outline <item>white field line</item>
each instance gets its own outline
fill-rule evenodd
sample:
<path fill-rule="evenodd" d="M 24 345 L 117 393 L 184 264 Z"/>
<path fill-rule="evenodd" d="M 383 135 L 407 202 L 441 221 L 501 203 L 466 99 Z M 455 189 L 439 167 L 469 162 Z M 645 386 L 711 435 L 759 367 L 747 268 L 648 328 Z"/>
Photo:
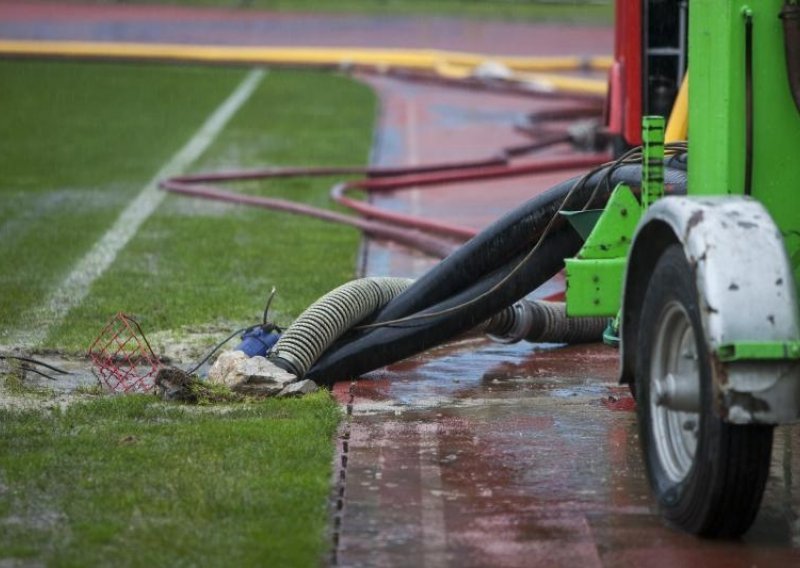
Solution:
<path fill-rule="evenodd" d="M 33 347 L 45 340 L 51 329 L 60 324 L 71 310 L 79 305 L 87 295 L 91 286 L 111 265 L 119 253 L 138 231 L 141 226 L 164 200 L 167 193 L 158 189 L 158 181 L 182 173 L 191 164 L 210 146 L 232 117 L 250 97 L 265 75 L 263 70 L 253 69 L 227 99 L 214 111 L 191 139 L 167 162 L 160 169 L 121 213 L 116 221 L 85 255 L 72 268 L 69 274 L 52 292 L 39 308 L 34 309 L 26 327 L 17 330 L 8 341 L 9 345 L 21 347 Z"/>

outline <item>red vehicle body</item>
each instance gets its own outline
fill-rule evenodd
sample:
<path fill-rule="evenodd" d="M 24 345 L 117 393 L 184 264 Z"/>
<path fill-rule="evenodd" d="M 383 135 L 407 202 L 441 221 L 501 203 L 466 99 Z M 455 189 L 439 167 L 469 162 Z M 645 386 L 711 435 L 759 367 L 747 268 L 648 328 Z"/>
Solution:
<path fill-rule="evenodd" d="M 686 2 L 681 0 L 615 0 L 616 19 L 614 49 L 614 63 L 609 74 L 609 95 L 607 101 L 607 125 L 609 133 L 626 146 L 641 146 L 641 119 L 644 114 L 656 114 L 668 116 L 687 66 L 686 50 L 687 20 Z"/>

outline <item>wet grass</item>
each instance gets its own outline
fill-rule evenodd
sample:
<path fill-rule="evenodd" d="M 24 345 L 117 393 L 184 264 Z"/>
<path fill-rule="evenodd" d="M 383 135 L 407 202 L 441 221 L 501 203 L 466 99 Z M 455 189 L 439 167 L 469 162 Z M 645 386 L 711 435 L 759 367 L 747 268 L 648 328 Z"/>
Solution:
<path fill-rule="evenodd" d="M 339 0 L 333 1 L 320 0 L 133 0 L 138 3 L 159 4 L 172 4 L 286 11 L 299 11 L 341 13 L 361 13 L 381 15 L 422 16 L 440 16 L 495 20 L 600 23 L 610 23 L 613 18 L 613 2 L 596 3 L 561 0 L 545 2 L 530 0 Z M 99 0 L 112 3 L 120 0 Z"/>
<path fill-rule="evenodd" d="M 24 324 L 32 309 L 63 278 L 77 258 L 112 224 L 119 211 L 138 192 L 171 153 L 177 149 L 236 84 L 243 72 L 219 69 L 212 73 L 201 68 L 43 63 L 0 61 L 0 134 L 4 141 L 0 159 L 0 280 L 0 343 L 13 328 Z"/>
<path fill-rule="evenodd" d="M 149 397 L 114 397 L 48 410 L 0 411 L 0 564 L 97 565 L 317 565 L 328 547 L 324 531 L 334 429 L 339 417 L 338 407 L 325 392 L 301 399 L 198 409 L 160 403 Z M 0 132 L 6 142 L 0 164 L 0 345 L 21 326 L 49 326 L 49 322 L 31 320 L 34 311 L 140 190 L 241 82 L 247 70 L 194 67 L 0 61 Z M 52 327 L 43 347 L 82 354 L 110 316 L 121 310 L 135 315 L 148 333 L 208 326 L 223 329 L 257 321 L 269 288 L 278 286 L 275 314 L 284 325 L 321 294 L 354 276 L 359 234 L 351 229 L 302 218 L 169 196 L 60 326 Z M 286 164 L 358 164 L 367 161 L 376 104 L 371 90 L 344 77 L 308 72 L 272 71 L 192 170 Z M 327 207 L 329 180 L 242 186 L 241 191 L 283 196 Z"/>
<path fill-rule="evenodd" d="M 329 485 L 330 441 L 338 420 L 338 408 L 324 391 L 301 400 L 268 401 L 244 406 L 206 409 L 168 405 L 142 395 L 110 398 L 76 404 L 63 411 L 0 411 L 0 455 L 4 455 L 0 478 L 0 564 L 18 565 L 91 566 L 311 566 L 319 564 L 326 513 L 324 498 Z"/>
<path fill-rule="evenodd" d="M 113 221 L 118 213 L 235 87 L 244 74 L 242 70 L 174 67 L 7 62 L 0 63 L 3 108 L 8 110 L 0 115 L 0 131 L 8 134 L 13 151 L 0 154 L 3 178 L 0 184 L 0 342 L 18 326 L 32 324 L 25 319 Z M 282 214 L 194 201 L 170 195 L 92 288 L 88 298 L 49 334 L 44 347 L 83 352 L 108 318 L 119 310 L 136 315 L 148 332 L 222 321 L 232 325 L 256 322 L 270 287 L 277 286 L 276 316 L 286 324 L 316 298 L 354 275 L 359 235 L 355 230 Z M 270 71 L 257 91 L 192 170 L 284 164 L 360 164 L 367 159 L 376 100 L 369 89 L 344 77 L 306 72 Z M 239 188 L 328 206 L 327 188 L 333 180 L 300 180 Z"/>
<path fill-rule="evenodd" d="M 286 325 L 315 299 L 353 276 L 359 236 L 356 230 L 299 217 L 242 207 L 196 202 L 184 197 L 170 196 L 93 288 L 91 294 L 48 339 L 48 345 L 82 346 L 97 332 L 97 322 L 120 309 L 136 315 L 146 329 L 159 330 L 218 321 L 231 321 L 248 325 L 259 321 L 267 294 L 273 285 L 278 289 L 274 316 Z M 368 153 L 375 102 L 371 91 L 343 77 L 300 72 L 272 72 L 193 170 L 272 165 L 340 165 L 365 163 Z M 331 179 L 282 181 L 270 184 L 247 184 L 233 189 L 302 201 L 326 208 Z"/>

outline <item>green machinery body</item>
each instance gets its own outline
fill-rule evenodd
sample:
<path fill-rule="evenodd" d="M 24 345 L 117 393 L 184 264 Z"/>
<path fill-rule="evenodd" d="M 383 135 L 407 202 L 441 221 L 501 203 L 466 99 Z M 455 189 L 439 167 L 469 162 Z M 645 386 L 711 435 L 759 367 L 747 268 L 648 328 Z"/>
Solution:
<path fill-rule="evenodd" d="M 746 176 L 747 76 L 747 34 L 748 20 L 752 21 L 752 196 L 765 206 L 780 229 L 794 268 L 795 283 L 800 282 L 800 111 L 795 106 L 789 86 L 782 22 L 779 16 L 783 4 L 778 0 L 757 0 L 751 3 L 716 0 L 692 0 L 690 15 L 690 34 L 689 53 L 691 69 L 689 116 L 690 128 L 689 193 L 693 195 L 731 195 L 744 193 Z"/>
<path fill-rule="evenodd" d="M 770 471 L 773 427 L 800 421 L 800 98 L 800 14 L 790 22 L 780 16 L 798 8 L 781 0 L 689 0 L 689 65 L 688 144 L 664 145 L 664 116 L 643 117 L 642 176 L 640 197 L 623 184 L 615 188 L 603 211 L 571 213 L 570 221 L 586 239 L 576 258 L 567 260 L 567 314 L 573 316 L 607 316 L 613 319 L 604 339 L 620 346 L 620 381 L 630 385 L 635 396 L 639 438 L 648 479 L 663 516 L 672 524 L 695 535 L 735 538 L 748 530 L 755 519 Z M 664 195 L 664 149 L 688 155 L 687 195 Z"/>
<path fill-rule="evenodd" d="M 750 187 L 750 195 L 764 205 L 779 228 L 794 271 L 796 292 L 800 297 L 800 111 L 796 108 L 789 86 L 782 22 L 779 16 L 783 5 L 781 0 L 757 0 L 753 3 L 725 0 L 692 0 L 690 9 L 689 52 L 691 75 L 689 94 L 689 151 L 688 194 L 692 196 L 741 195 Z M 584 228 L 586 243 L 576 258 L 567 260 L 567 309 L 570 316 L 617 315 L 621 305 L 622 283 L 632 236 L 647 205 L 647 195 L 658 195 L 658 188 L 643 188 L 642 205 L 626 187 L 618 187 L 602 214 L 587 221 L 591 225 Z M 750 162 L 748 167 L 748 121 L 750 126 Z M 649 151 L 658 151 L 657 141 Z M 572 221 L 576 226 L 588 220 Z"/>

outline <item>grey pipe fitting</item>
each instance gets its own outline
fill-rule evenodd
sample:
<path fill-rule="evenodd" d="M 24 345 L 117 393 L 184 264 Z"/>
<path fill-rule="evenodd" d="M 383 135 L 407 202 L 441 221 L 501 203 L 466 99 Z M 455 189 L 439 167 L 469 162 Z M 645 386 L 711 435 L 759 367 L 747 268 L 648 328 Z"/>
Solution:
<path fill-rule="evenodd" d="M 567 317 L 565 303 L 533 301 L 523 299 L 495 315 L 485 324 L 484 331 L 493 341 L 504 343 L 514 343 L 524 340 L 534 343 L 585 343 L 602 341 L 603 333 L 608 324 L 608 317 Z"/>

